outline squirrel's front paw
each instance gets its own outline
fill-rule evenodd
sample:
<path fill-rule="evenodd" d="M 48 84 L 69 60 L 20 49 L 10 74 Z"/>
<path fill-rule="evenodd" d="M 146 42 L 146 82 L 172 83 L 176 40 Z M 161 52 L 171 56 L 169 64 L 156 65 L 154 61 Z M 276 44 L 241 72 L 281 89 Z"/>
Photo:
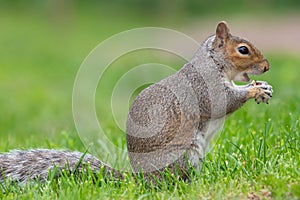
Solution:
<path fill-rule="evenodd" d="M 255 98 L 255 100 L 258 104 L 262 102 L 268 104 L 269 100 L 272 96 L 273 91 L 272 86 L 267 83 L 268 82 L 260 81 L 253 81 L 251 84 L 252 86 L 250 90 L 250 96 L 251 98 Z"/>

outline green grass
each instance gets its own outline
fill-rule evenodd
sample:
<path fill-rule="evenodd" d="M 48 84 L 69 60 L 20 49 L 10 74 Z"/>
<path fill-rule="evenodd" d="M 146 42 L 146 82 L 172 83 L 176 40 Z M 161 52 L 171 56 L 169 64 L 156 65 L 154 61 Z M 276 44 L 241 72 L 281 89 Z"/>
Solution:
<path fill-rule="evenodd" d="M 5 193 L 0 193 L 0 198 L 11 199 L 144 199 L 246 199 L 252 195 L 267 199 L 300 199 L 300 146 L 299 142 L 300 134 L 300 110 L 299 73 L 300 59 L 284 54 L 266 54 L 271 64 L 271 70 L 266 74 L 256 78 L 260 80 L 267 80 L 274 88 L 274 96 L 271 100 L 269 105 L 258 105 L 253 101 L 248 102 L 244 107 L 228 118 L 220 135 L 216 139 L 215 144 L 205 159 L 201 173 L 193 176 L 191 184 L 179 181 L 172 185 L 166 183 L 160 188 L 147 188 L 142 184 L 135 184 L 131 177 L 117 184 L 100 180 L 95 184 L 92 176 L 84 177 L 80 180 L 72 176 L 61 177 L 57 180 L 52 178 L 46 184 L 31 183 L 23 187 L 13 186 L 7 186 Z M 0 120 L 0 152 L 18 148 L 24 149 L 37 147 L 52 148 L 60 148 L 85 151 L 86 147 L 82 143 L 76 131 L 72 116 L 72 89 L 77 70 L 85 57 L 93 47 L 110 35 L 133 27 L 151 25 L 138 18 L 133 17 L 117 19 L 107 22 L 102 14 L 76 14 L 68 27 L 58 23 L 49 16 L 41 13 L 37 14 L 21 10 L 6 12 L 1 10 L 0 19 L 1 28 L 0 35 L 0 107 L 1 111 Z M 102 96 L 102 90 L 110 94 L 113 86 L 122 73 L 117 67 L 123 64 L 130 67 L 140 63 L 154 61 L 162 61 L 177 68 L 182 64 L 182 60 L 174 59 L 165 60 L 153 53 L 145 51 L 114 64 L 103 81 L 105 88 L 99 88 L 96 95 L 97 115 L 102 119 L 105 132 L 111 133 L 111 137 L 114 143 L 125 144 L 125 138 L 122 132 L 116 125 L 110 112 L 110 99 Z"/>

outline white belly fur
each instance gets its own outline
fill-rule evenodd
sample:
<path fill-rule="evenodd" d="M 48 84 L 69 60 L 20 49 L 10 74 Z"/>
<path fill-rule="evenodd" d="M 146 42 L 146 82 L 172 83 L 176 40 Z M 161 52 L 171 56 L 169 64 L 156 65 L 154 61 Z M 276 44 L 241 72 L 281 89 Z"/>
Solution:
<path fill-rule="evenodd" d="M 211 140 L 216 133 L 220 131 L 223 126 L 225 119 L 226 118 L 222 118 L 218 119 L 214 119 L 209 121 L 205 126 L 204 130 L 198 130 L 195 134 L 193 143 L 194 143 L 192 150 L 190 153 L 189 160 L 193 166 L 195 166 L 200 170 L 201 165 L 201 161 L 202 161 L 209 146 L 209 144 Z"/>

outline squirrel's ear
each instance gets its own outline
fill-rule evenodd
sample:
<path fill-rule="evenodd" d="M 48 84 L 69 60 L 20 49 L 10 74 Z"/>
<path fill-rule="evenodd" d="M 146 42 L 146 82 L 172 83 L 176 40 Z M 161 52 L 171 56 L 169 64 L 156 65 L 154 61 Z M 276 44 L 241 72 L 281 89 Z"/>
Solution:
<path fill-rule="evenodd" d="M 223 47 L 226 41 L 229 36 L 229 29 L 227 23 L 224 21 L 220 22 L 219 23 L 217 26 L 216 30 L 215 47 L 221 48 L 222 47 Z"/>

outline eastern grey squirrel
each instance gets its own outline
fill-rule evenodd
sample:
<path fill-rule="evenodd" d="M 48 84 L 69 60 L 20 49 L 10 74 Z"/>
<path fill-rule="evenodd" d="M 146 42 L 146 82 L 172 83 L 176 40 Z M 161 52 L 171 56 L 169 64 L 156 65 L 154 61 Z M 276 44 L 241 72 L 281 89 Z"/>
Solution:
<path fill-rule="evenodd" d="M 131 165 L 133 170 L 133 174 L 142 172 L 146 179 L 152 177 L 160 179 L 160 173 L 167 169 L 172 172 L 177 171 L 178 178 L 187 179 L 189 167 L 197 169 L 201 168 L 201 162 L 205 155 L 205 151 L 214 133 L 218 131 L 225 117 L 239 108 L 249 99 L 254 98 L 257 103 L 267 103 L 272 96 L 272 87 L 264 81 L 254 81 L 244 86 L 236 86 L 233 81 L 250 82 L 249 74 L 259 75 L 269 70 L 269 63 L 257 48 L 247 40 L 231 35 L 226 22 L 219 22 L 215 34 L 207 38 L 201 45 L 193 58 L 176 73 L 144 89 L 135 99 L 131 106 L 128 116 L 126 127 L 127 146 Z M 29 150 L 13 150 L 9 152 L 0 154 L 0 182 L 7 181 L 15 181 L 22 183 L 35 179 L 46 180 L 50 171 L 55 165 L 59 172 L 68 166 L 69 171 L 78 170 L 84 170 L 88 167 L 95 172 L 102 170 L 106 175 L 118 179 L 123 179 L 122 172 L 114 169 L 91 155 L 84 153 L 50 149 L 33 149 Z"/>

